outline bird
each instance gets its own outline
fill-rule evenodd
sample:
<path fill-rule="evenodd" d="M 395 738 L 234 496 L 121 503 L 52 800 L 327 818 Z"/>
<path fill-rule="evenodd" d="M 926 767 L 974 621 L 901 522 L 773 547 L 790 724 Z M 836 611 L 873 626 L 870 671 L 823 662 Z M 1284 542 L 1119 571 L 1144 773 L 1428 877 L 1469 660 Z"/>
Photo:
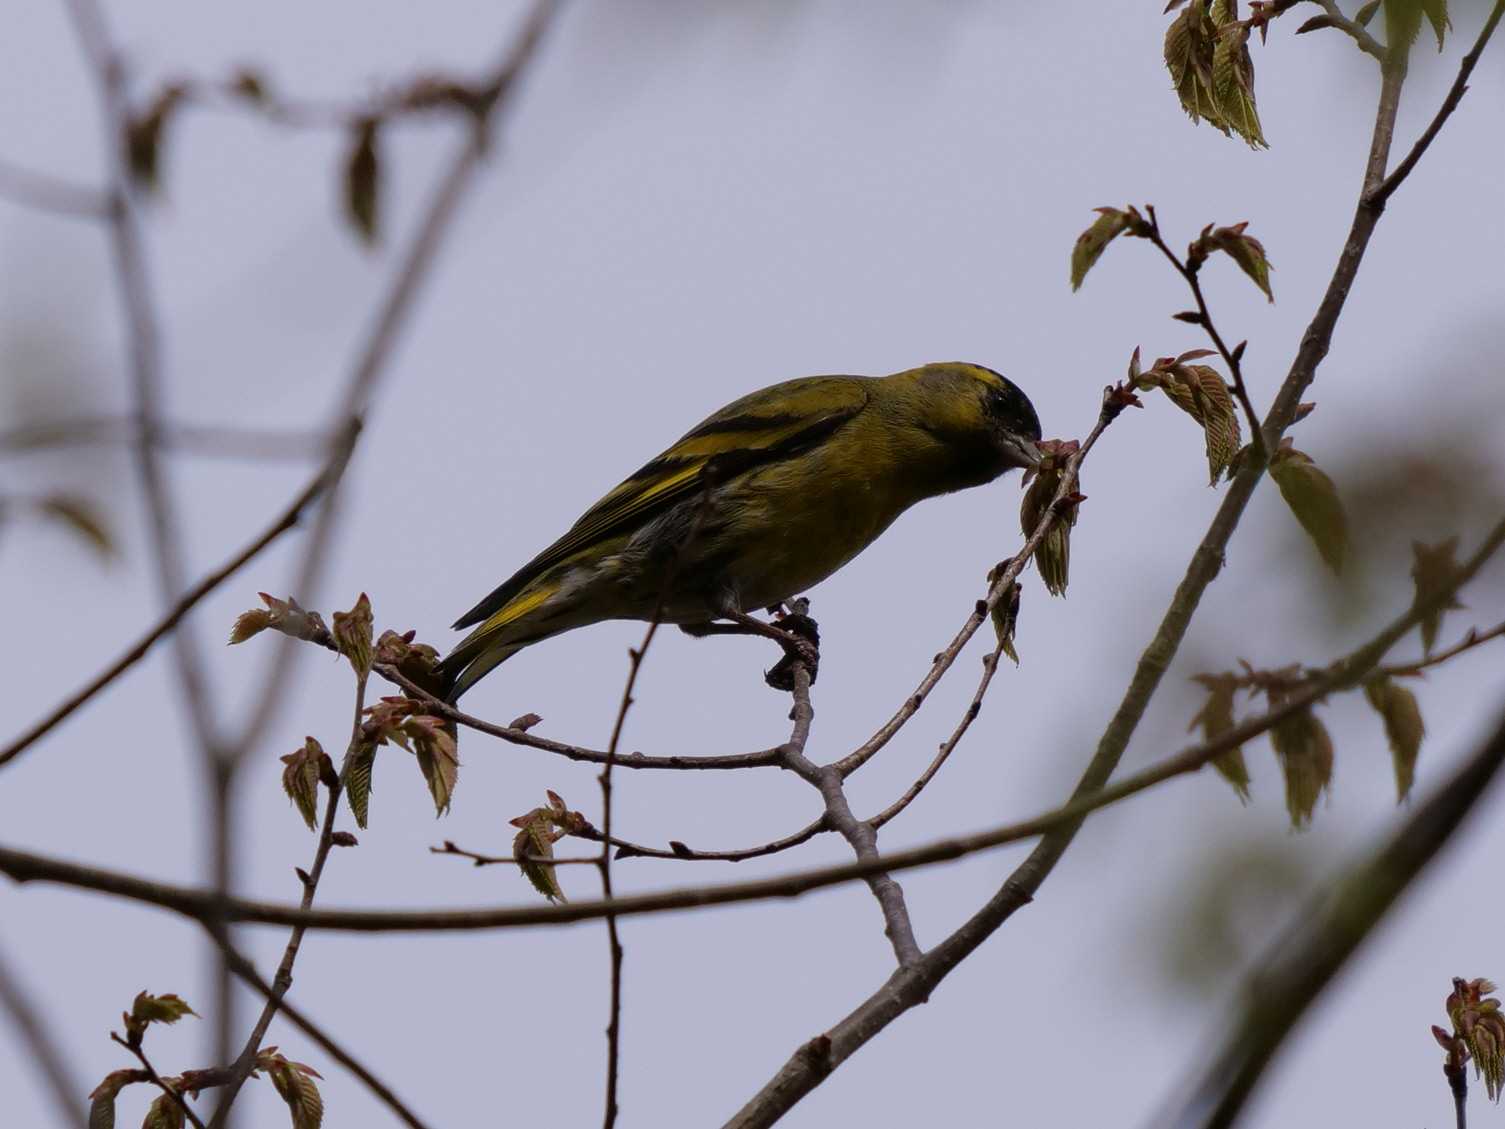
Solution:
<path fill-rule="evenodd" d="M 749 613 L 774 608 L 828 577 L 866 548 L 906 509 L 924 499 L 988 483 L 1010 470 L 1039 464 L 1039 417 L 1025 392 L 998 372 L 974 363 L 933 363 L 880 377 L 837 375 L 796 378 L 752 392 L 715 412 L 607 493 L 562 535 L 456 621 L 455 629 L 472 629 L 434 669 L 439 695 L 451 704 L 497 666 L 531 644 L 579 627 L 617 618 L 675 623 L 689 634 L 740 633 L 768 635 L 790 646 L 799 644 L 782 628 Z"/>

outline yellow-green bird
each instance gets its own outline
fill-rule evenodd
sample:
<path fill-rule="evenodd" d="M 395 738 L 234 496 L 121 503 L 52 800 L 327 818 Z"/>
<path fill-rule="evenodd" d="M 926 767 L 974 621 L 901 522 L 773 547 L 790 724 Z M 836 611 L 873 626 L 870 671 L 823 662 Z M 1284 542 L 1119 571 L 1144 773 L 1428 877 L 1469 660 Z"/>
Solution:
<path fill-rule="evenodd" d="M 1010 469 L 1035 465 L 1041 433 L 1037 414 L 1024 392 L 997 372 L 971 363 L 936 363 L 882 377 L 820 376 L 785 381 L 752 393 L 720 409 L 604 496 L 563 535 L 457 621 L 455 628 L 474 628 L 438 666 L 442 693 L 452 702 L 519 649 L 562 632 L 604 620 L 660 618 L 696 635 L 722 630 L 756 632 L 788 640 L 784 633 L 747 613 L 773 607 L 825 579 L 865 548 L 907 508 L 923 499 L 989 482 Z"/>

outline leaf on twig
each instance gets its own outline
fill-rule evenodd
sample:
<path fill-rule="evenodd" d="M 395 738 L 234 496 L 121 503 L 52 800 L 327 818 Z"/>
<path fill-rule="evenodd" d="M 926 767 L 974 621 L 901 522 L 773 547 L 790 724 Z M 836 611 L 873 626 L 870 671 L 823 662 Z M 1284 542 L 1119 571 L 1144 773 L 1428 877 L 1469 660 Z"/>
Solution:
<path fill-rule="evenodd" d="M 358 827 L 363 830 L 367 828 L 369 797 L 372 787 L 372 778 L 377 745 L 371 741 L 363 740 L 353 749 L 347 750 L 343 772 L 347 801 Z"/>
<path fill-rule="evenodd" d="M 522 873 L 534 887 L 550 901 L 563 902 L 567 900 L 558 882 L 556 867 L 536 860 L 554 858 L 553 844 L 563 837 L 576 833 L 588 826 L 584 816 L 579 811 L 570 811 L 558 793 L 548 790 L 548 803 L 508 821 L 520 829 L 513 841 L 512 851 Z"/>
<path fill-rule="evenodd" d="M 347 213 L 353 227 L 364 242 L 369 245 L 374 244 L 378 234 L 380 173 L 378 151 L 379 120 L 369 117 L 355 126 L 345 169 L 345 198 Z"/>
<path fill-rule="evenodd" d="M 1327 730 L 1309 706 L 1286 718 L 1271 729 L 1271 738 L 1285 778 L 1287 807 L 1294 828 L 1299 830 L 1310 823 L 1317 801 L 1323 793 L 1330 791 L 1334 759 L 1333 743 Z M 1271 706 L 1278 705 L 1278 696 L 1272 695 Z"/>
<path fill-rule="evenodd" d="M 114 538 L 105 519 L 88 499 L 66 494 L 56 494 L 44 498 L 36 503 L 37 510 L 44 516 L 58 520 L 83 539 L 100 557 L 108 559 L 114 556 L 115 548 Z"/>
<path fill-rule="evenodd" d="M 333 637 L 341 653 L 346 656 L 358 677 L 363 677 L 369 673 L 373 659 L 373 615 L 371 605 L 367 596 L 363 591 L 350 611 L 333 613 Z"/>
<path fill-rule="evenodd" d="M 142 1129 L 184 1129 L 185 1121 L 184 1111 L 176 1098 L 167 1093 L 161 1093 L 149 1108 L 147 1115 L 142 1124 Z M 164 1083 L 171 1085 L 168 1079 L 163 1079 Z"/>
<path fill-rule="evenodd" d="M 1188 731 L 1200 728 L 1205 742 L 1214 742 L 1234 727 L 1234 699 L 1238 684 L 1236 677 L 1230 674 L 1198 674 L 1191 679 L 1207 689 L 1208 696 L 1201 709 L 1188 726 Z M 1233 786 L 1241 801 L 1247 803 L 1249 799 L 1251 780 L 1240 744 L 1212 759 L 1212 766 Z"/>
<path fill-rule="evenodd" d="M 450 807 L 460 765 L 454 733 L 444 719 L 428 715 L 413 715 L 403 723 L 402 730 L 411 741 L 418 764 L 428 786 L 436 808 L 436 816 L 445 814 Z"/>
<path fill-rule="evenodd" d="M 1382 0 L 1369 0 L 1355 12 L 1354 21 L 1361 27 L 1367 27 L 1381 6 Z"/>
<path fill-rule="evenodd" d="M 1158 359 L 1153 367 L 1135 377 L 1135 386 L 1141 388 L 1159 387 L 1171 401 L 1197 421 L 1203 430 L 1211 485 L 1216 485 L 1239 451 L 1242 442 L 1238 411 L 1230 389 L 1220 374 L 1209 366 L 1185 363 L 1211 354 L 1209 350 L 1192 350 L 1177 357 Z"/>
<path fill-rule="evenodd" d="M 1444 592 L 1454 588 L 1459 566 L 1456 557 L 1459 540 L 1456 536 L 1430 546 L 1413 540 L 1412 545 L 1414 561 L 1411 575 L 1415 586 L 1413 607 L 1432 601 Z M 1431 654 L 1439 632 L 1444 612 L 1448 610 L 1462 610 L 1465 606 L 1457 599 L 1456 590 L 1435 610 L 1421 619 L 1420 628 L 1425 654 Z"/>
<path fill-rule="evenodd" d="M 1425 727 L 1416 697 L 1411 691 L 1387 677 L 1380 677 L 1364 683 L 1365 698 L 1381 717 L 1392 756 L 1398 802 L 1406 800 L 1412 788 L 1420 746 L 1425 734 Z"/>
<path fill-rule="evenodd" d="M 319 613 L 306 611 L 293 599 L 282 601 L 263 592 L 259 594 L 267 609 L 254 609 L 241 614 L 234 623 L 229 640 L 230 645 L 241 643 L 267 629 L 272 629 L 306 641 L 322 639 L 328 630 Z"/>
<path fill-rule="evenodd" d="M 1248 45 L 1250 29 L 1231 14 L 1219 25 L 1212 59 L 1213 93 L 1225 132 L 1235 133 L 1256 149 L 1268 147 L 1257 112 L 1254 90 L 1254 68 Z M 1219 5 L 1215 3 L 1212 10 L 1216 13 Z"/>
<path fill-rule="evenodd" d="M 1077 239 L 1072 249 L 1070 277 L 1073 291 L 1079 289 L 1087 274 L 1113 240 L 1125 233 L 1139 235 L 1148 228 L 1138 210 L 1131 206 L 1123 210 L 1107 207 L 1097 208 L 1098 218 Z"/>
<path fill-rule="evenodd" d="M 1026 537 L 1032 536 L 1044 517 L 1060 486 L 1066 463 L 1079 448 L 1078 441 L 1048 440 L 1037 443 L 1042 456 L 1040 464 L 1027 472 L 1028 485 L 1020 510 L 1021 528 Z M 1062 509 L 1035 551 L 1035 561 L 1047 590 L 1053 595 L 1063 596 L 1069 580 L 1070 531 L 1076 522 L 1081 495 L 1068 495 L 1062 502 Z"/>
<path fill-rule="evenodd" d="M 311 736 L 307 736 L 303 747 L 279 758 L 286 766 L 282 775 L 282 783 L 284 790 L 305 821 L 310 831 L 316 829 L 318 788 L 323 768 L 322 762 L 328 759 L 319 742 Z"/>
<path fill-rule="evenodd" d="M 1021 585 L 1015 580 L 991 609 L 991 618 L 1001 651 L 1018 667 L 1020 661 L 1015 644 L 1015 634 L 1021 601 Z M 1001 573 L 1012 561 L 1005 561 L 996 566 L 987 576 L 990 588 Z"/>
<path fill-rule="evenodd" d="M 1270 302 L 1274 302 L 1269 278 L 1271 267 L 1263 245 L 1255 237 L 1245 234 L 1248 222 L 1241 222 L 1233 225 L 1204 230 L 1197 242 L 1205 247 L 1204 254 L 1221 251 L 1227 254 L 1261 290 Z"/>
<path fill-rule="evenodd" d="M 1346 515 L 1334 483 L 1305 453 L 1294 448 L 1288 436 L 1272 457 L 1269 470 L 1288 506 L 1315 544 L 1326 564 L 1336 573 L 1342 570 L 1348 542 Z"/>
<path fill-rule="evenodd" d="M 1251 23 L 1239 20 L 1235 0 L 1192 0 L 1168 27 L 1164 44 L 1164 58 L 1180 103 L 1194 122 L 1204 120 L 1226 135 L 1237 134 L 1255 149 L 1267 146 L 1258 117 L 1254 91 L 1254 68 L 1248 46 Z"/>
<path fill-rule="evenodd" d="M 1418 37 L 1424 16 L 1424 0 L 1384 0 L 1384 5 L 1387 47 L 1402 54 L 1407 53 Z"/>
<path fill-rule="evenodd" d="M 309 1065 L 287 1059 L 271 1047 L 259 1052 L 256 1061 L 257 1068 L 266 1072 L 278 1094 L 282 1097 L 289 1109 L 293 1129 L 320 1129 L 324 1111 L 322 1097 L 314 1080 L 323 1077 Z"/>
<path fill-rule="evenodd" d="M 115 1129 L 115 1099 L 125 1086 L 146 1080 L 145 1072 L 132 1069 L 122 1069 L 110 1072 L 88 1096 L 91 1101 L 88 1129 Z"/>

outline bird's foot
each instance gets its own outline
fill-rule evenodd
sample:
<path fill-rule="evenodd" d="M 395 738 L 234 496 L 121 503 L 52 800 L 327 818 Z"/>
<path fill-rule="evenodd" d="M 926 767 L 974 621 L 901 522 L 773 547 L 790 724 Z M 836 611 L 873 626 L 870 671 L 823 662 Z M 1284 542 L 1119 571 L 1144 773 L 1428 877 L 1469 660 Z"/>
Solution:
<path fill-rule="evenodd" d="M 771 669 L 765 673 L 765 680 L 770 687 L 785 692 L 792 692 L 794 687 L 794 666 L 799 663 L 808 670 L 811 684 L 817 680 L 819 660 L 819 632 L 817 623 L 806 612 L 809 601 L 799 600 L 793 602 L 791 611 L 779 615 L 773 626 L 782 638 L 778 639 L 785 652 L 783 658 Z"/>

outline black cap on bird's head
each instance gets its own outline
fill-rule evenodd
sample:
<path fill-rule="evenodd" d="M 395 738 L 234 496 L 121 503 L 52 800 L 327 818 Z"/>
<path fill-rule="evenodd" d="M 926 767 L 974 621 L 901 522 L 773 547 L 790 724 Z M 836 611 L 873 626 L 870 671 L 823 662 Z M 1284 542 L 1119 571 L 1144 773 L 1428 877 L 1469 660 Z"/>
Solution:
<path fill-rule="evenodd" d="M 951 362 L 930 364 L 912 371 L 921 383 L 970 393 L 959 397 L 948 393 L 944 398 L 955 411 L 949 411 L 946 429 L 954 434 L 983 432 L 998 464 L 993 471 L 995 475 L 1012 467 L 1027 468 L 1039 465 L 1040 454 L 1036 445 L 1042 435 L 1039 418 L 1030 400 L 1019 387 L 996 371 L 972 363 Z"/>

